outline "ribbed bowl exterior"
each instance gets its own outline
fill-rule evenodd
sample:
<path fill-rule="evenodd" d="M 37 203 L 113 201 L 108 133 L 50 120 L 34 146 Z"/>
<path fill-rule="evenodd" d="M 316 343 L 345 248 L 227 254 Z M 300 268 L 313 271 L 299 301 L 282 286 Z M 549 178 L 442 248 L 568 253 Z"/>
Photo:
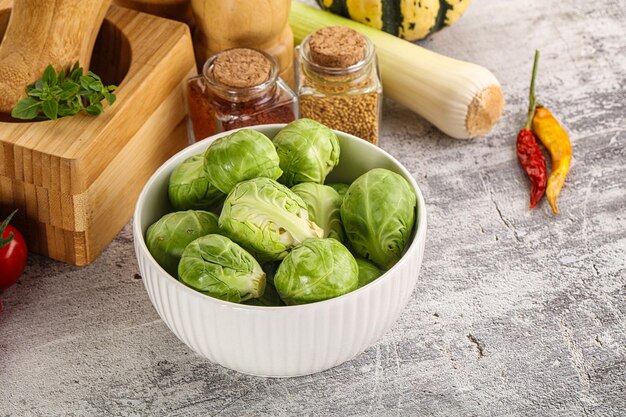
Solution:
<path fill-rule="evenodd" d="M 405 254 L 396 265 L 373 283 L 346 295 L 322 302 L 299 306 L 281 307 L 260 307 L 234 304 L 215 299 L 194 291 L 167 274 L 154 260 L 146 248 L 143 236 L 147 227 L 159 217 L 150 220 L 159 210 L 142 206 L 154 203 L 149 196 L 163 191 L 172 169 L 187 157 L 203 151 L 208 143 L 198 143 L 180 153 L 165 164 L 148 183 L 138 202 L 134 220 L 134 235 L 135 249 L 141 274 L 150 299 L 160 317 L 178 338 L 196 352 L 214 362 L 231 369 L 248 374 L 277 377 L 305 375 L 325 370 L 351 359 L 373 344 L 390 328 L 405 306 L 415 286 L 423 257 L 426 232 L 426 213 L 422 196 L 413 179 L 409 178 L 418 196 L 418 227 Z M 283 125 L 268 125 L 256 128 L 270 137 Z M 360 139 L 338 132 L 343 141 L 358 141 L 355 146 L 370 145 Z M 369 152 L 378 152 L 399 166 L 393 158 L 377 148 Z"/>

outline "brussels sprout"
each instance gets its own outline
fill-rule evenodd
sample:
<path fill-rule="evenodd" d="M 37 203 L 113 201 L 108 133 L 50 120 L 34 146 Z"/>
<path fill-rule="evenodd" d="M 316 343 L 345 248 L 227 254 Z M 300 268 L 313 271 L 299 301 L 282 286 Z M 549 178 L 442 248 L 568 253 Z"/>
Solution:
<path fill-rule="evenodd" d="M 219 205 L 226 196 L 208 180 L 208 176 L 204 168 L 204 156 L 201 154 L 188 158 L 174 169 L 169 179 L 168 193 L 171 204 L 177 210 L 202 209 L 207 210 Z"/>
<path fill-rule="evenodd" d="M 286 257 L 280 265 L 275 276 L 275 286 L 282 300 L 288 305 L 302 304 L 320 301 L 340 296 L 356 289 L 358 285 L 358 266 L 353 256 L 341 243 L 334 239 L 309 239 L 293 249 Z"/>
<path fill-rule="evenodd" d="M 193 241 L 184 249 L 178 270 L 180 281 L 191 288 L 210 296 L 227 301 L 238 303 L 254 298 L 261 297 L 264 293 L 266 281 L 264 272 L 253 256 L 227 237 L 216 234 L 209 234 Z"/>
<path fill-rule="evenodd" d="M 218 232 L 218 217 L 214 214 L 209 212 L 188 210 L 166 214 L 160 219 L 149 227 L 146 233 L 146 244 L 150 252 L 159 265 L 174 277 L 177 277 L 178 265 L 183 251 L 188 244 L 199 237 L 212 233 Z"/>
<path fill-rule="evenodd" d="M 276 307 L 285 306 L 285 303 L 281 300 L 277 291 L 273 285 L 270 282 L 266 275 L 266 285 L 264 294 L 261 297 L 257 298 L 250 299 L 244 302 L 244 304 L 258 306 L 272 307 Z"/>
<path fill-rule="evenodd" d="M 290 123 L 278 132 L 273 141 L 276 147 L 280 160 L 280 167 L 283 171 L 283 175 L 278 180 L 289 187 L 302 182 L 312 182 L 323 184 L 326 177 L 334 167 L 338 164 L 340 155 L 340 147 L 337 137 L 331 129 L 315 121 L 308 119 L 299 119 Z"/>
<path fill-rule="evenodd" d="M 343 199 L 334 189 L 328 186 L 309 182 L 295 185 L 291 190 L 302 198 L 306 204 L 308 209 L 310 219 L 323 229 L 324 233 L 324 237 L 331 237 L 343 243 L 345 236 L 341 220 L 340 209 Z"/>
<path fill-rule="evenodd" d="M 280 298 L 274 286 L 274 277 L 280 263 L 280 261 L 276 261 L 272 262 L 268 262 L 261 265 L 266 275 L 266 288 L 263 296 L 255 299 L 251 299 L 245 302 L 244 304 L 260 306 L 285 306 L 285 303 Z"/>
<path fill-rule="evenodd" d="M 400 259 L 410 236 L 415 222 L 416 202 L 416 197 L 408 182 L 401 176 L 387 169 L 376 168 L 362 175 L 351 184 L 341 207 L 341 215 L 346 235 L 354 250 L 361 256 L 372 261 L 378 266 L 384 269 L 389 269 Z"/>
<path fill-rule="evenodd" d="M 341 183 L 332 183 L 327 185 L 331 187 L 343 198 L 341 199 L 345 198 L 345 196 L 349 187 L 349 184 Z"/>
<path fill-rule="evenodd" d="M 273 143 L 262 133 L 249 129 L 243 129 L 218 139 L 209 146 L 204 155 L 204 164 L 210 181 L 220 190 L 225 193 L 229 193 L 237 183 L 250 179 L 260 177 L 266 177 L 274 180 L 280 178 L 282 171 L 279 166 L 279 159 Z"/>
<path fill-rule="evenodd" d="M 306 205 L 302 199 L 286 187 L 271 179 L 260 177 L 237 184 L 226 199 L 219 220 L 219 226 L 230 237 L 263 261 L 278 260 L 283 259 L 291 248 L 309 238 L 322 237 L 323 231 L 314 222 L 310 221 Z"/>
<path fill-rule="evenodd" d="M 383 273 L 379 268 L 369 261 L 361 258 L 356 258 L 357 263 L 359 272 L 358 273 L 359 288 L 364 286 L 375 280 L 383 274 Z"/>

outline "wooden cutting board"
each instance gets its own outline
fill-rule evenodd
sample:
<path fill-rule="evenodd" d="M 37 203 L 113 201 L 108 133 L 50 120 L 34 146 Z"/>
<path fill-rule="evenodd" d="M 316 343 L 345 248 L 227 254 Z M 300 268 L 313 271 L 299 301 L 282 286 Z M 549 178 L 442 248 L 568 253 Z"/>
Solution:
<path fill-rule="evenodd" d="M 91 69 L 102 76 L 104 82 L 118 84 L 117 101 L 98 117 L 80 115 L 52 121 L 30 122 L 11 122 L 8 118 L 0 119 L 0 218 L 16 208 L 20 209 L 15 224 L 24 231 L 31 250 L 72 264 L 83 265 L 93 261 L 130 218 L 139 192 L 149 177 L 166 159 L 187 145 L 186 120 L 184 93 L 185 80 L 196 73 L 191 36 L 185 24 L 129 10 L 113 5 L 107 14 L 94 48 Z M 9 16 L 11 1 L 0 0 L 0 37 L 4 31 Z"/>

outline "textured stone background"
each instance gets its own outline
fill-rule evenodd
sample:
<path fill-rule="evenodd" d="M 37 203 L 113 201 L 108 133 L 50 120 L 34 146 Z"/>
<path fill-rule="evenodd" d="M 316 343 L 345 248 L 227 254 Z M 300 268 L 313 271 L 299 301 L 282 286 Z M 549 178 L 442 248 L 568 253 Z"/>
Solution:
<path fill-rule="evenodd" d="M 417 288 L 399 321 L 381 341 L 350 362 L 320 374 L 293 379 L 263 379 L 242 375 L 207 362 L 180 343 L 157 317 L 139 279 L 128 225 L 98 260 L 86 268 L 71 267 L 32 255 L 23 280 L 4 294 L 5 310 L 0 316 L 0 415 L 22 416 L 201 415 L 439 415 L 626 415 L 626 84 L 626 4 L 621 0 L 563 2 L 555 0 L 503 1 L 475 0 L 461 22 L 421 44 L 438 52 L 483 64 L 494 72 L 506 90 L 507 106 L 503 119 L 487 138 L 461 142 L 446 138 L 419 117 L 388 100 L 385 104 L 381 146 L 399 158 L 413 173 L 425 195 L 429 212 L 429 230 L 425 257 Z M 555 218 L 544 201 L 535 211 L 527 210 L 528 184 L 514 154 L 514 137 L 524 118 L 533 49 L 542 49 L 537 94 L 568 127 L 573 142 L 574 164 L 559 201 L 562 214 Z"/>

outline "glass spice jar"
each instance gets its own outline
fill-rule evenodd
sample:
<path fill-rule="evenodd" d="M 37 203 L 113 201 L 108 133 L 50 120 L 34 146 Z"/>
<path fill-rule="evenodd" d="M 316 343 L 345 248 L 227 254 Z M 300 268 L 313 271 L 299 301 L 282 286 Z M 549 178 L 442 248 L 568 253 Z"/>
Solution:
<path fill-rule="evenodd" d="M 334 129 L 349 133 L 377 145 L 381 117 L 382 101 L 382 83 L 380 79 L 374 45 L 369 39 L 352 29 L 340 26 L 331 26 L 319 30 L 306 37 L 298 48 L 296 82 L 301 117 L 313 119 Z"/>
<path fill-rule="evenodd" d="M 220 52 L 208 59 L 204 65 L 202 74 L 188 79 L 187 97 L 190 143 L 221 132 L 253 125 L 277 123 L 288 123 L 296 119 L 298 109 L 297 97 L 278 75 L 278 67 L 274 59 L 264 52 L 247 48 L 235 48 Z"/>

